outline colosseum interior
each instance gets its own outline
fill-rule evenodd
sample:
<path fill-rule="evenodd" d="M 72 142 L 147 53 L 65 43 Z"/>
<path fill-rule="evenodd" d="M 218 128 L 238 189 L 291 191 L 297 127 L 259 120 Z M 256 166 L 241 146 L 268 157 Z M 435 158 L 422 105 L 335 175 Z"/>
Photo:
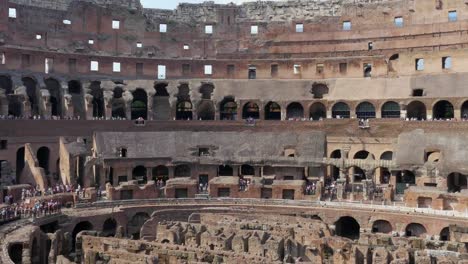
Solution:
<path fill-rule="evenodd" d="M 218 263 L 431 264 L 468 263 L 468 0 L 298 0 L 267 2 L 181 4 L 174 10 L 144 8 L 138 0 L 0 0 L 0 264 L 43 264 Z"/>

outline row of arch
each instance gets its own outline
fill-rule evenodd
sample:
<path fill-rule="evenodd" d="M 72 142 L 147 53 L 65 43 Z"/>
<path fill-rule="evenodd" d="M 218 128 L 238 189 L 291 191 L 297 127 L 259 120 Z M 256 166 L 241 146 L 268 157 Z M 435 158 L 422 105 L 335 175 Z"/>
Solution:
<path fill-rule="evenodd" d="M 308 116 L 301 102 L 291 102 L 286 106 L 285 119 L 309 118 L 316 120 L 327 117 L 327 107 L 322 102 L 315 102 L 308 109 Z M 155 86 L 156 91 L 152 103 L 155 120 L 166 120 L 171 119 L 169 99 L 169 94 L 166 88 L 167 84 L 160 83 Z M 175 120 L 193 120 L 195 110 L 190 97 L 190 90 L 188 85 L 181 85 L 177 96 Z M 200 89 L 202 100 L 196 108 L 196 116 L 203 120 L 214 120 L 216 108 L 210 97 L 214 89 L 212 84 L 204 84 Z M 56 79 L 48 78 L 44 82 L 50 95 L 49 102 L 52 116 L 65 116 L 62 100 L 63 94 L 60 83 Z M 141 118 L 148 119 L 148 94 L 144 89 L 138 88 L 132 92 L 133 98 L 129 106 L 130 116 L 133 119 Z M 84 91 L 81 82 L 72 79 L 68 84 L 68 91 L 72 98 L 74 116 L 86 117 L 83 97 Z M 105 106 L 103 90 L 99 81 L 93 81 L 86 92 L 93 96 L 92 103 L 92 117 L 105 117 Z M 31 77 L 25 77 L 21 79 L 26 89 L 27 98 L 31 107 L 31 115 L 39 115 L 39 92 L 37 81 Z M 219 103 L 220 120 L 238 120 L 238 105 L 233 97 L 227 96 Z M 126 109 L 126 103 L 123 98 L 124 91 L 122 87 L 116 87 L 113 92 L 111 117 L 127 118 Z M 454 106 L 448 100 L 440 100 L 433 105 L 432 112 L 432 117 L 438 119 L 449 119 L 455 117 Z M 427 115 L 426 105 L 420 101 L 412 101 L 406 106 L 407 118 L 426 119 Z M 401 118 L 401 107 L 396 101 L 387 101 L 380 107 L 381 118 Z M 356 118 L 367 119 L 376 117 L 376 107 L 371 103 L 366 101 L 358 104 L 354 110 Z M 282 120 L 282 108 L 279 103 L 270 100 L 263 109 L 266 120 Z M 330 109 L 332 118 L 350 118 L 352 113 L 349 105 L 344 102 L 336 102 Z M 260 108 L 258 104 L 252 101 L 242 105 L 242 119 L 250 118 L 260 119 Z M 8 114 L 17 117 L 22 116 L 24 112 L 24 106 L 19 98 L 12 96 L 8 103 Z M 7 95 L 13 94 L 11 77 L 0 75 L 0 87 L 4 87 Z M 461 118 L 468 118 L 468 100 L 461 105 Z"/>

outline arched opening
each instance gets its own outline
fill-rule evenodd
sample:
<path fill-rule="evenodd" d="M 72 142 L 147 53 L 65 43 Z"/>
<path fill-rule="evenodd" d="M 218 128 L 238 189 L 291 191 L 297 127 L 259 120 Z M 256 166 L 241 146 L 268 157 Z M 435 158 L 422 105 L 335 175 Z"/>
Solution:
<path fill-rule="evenodd" d="M 153 98 L 153 119 L 156 120 L 169 120 L 171 115 L 170 111 L 169 94 L 167 90 L 168 83 L 157 83 L 154 88 L 155 88 L 156 92 Z"/>
<path fill-rule="evenodd" d="M 310 118 L 314 120 L 326 119 L 326 108 L 324 104 L 317 102 L 310 106 Z"/>
<path fill-rule="evenodd" d="M 407 105 L 407 118 L 412 119 L 421 120 L 425 120 L 427 117 L 426 108 L 425 104 L 419 101 L 414 101 Z"/>
<path fill-rule="evenodd" d="M 117 87 L 114 89 L 114 93 L 112 101 L 112 117 L 115 118 L 125 119 L 126 117 L 125 105 L 125 101 L 123 98 L 123 90 L 121 87 Z"/>
<path fill-rule="evenodd" d="M 461 118 L 467 120 L 468 118 L 468 101 L 466 101 L 462 104 L 461 109 Z"/>
<path fill-rule="evenodd" d="M 192 107 L 192 103 L 189 101 L 182 101 L 177 103 L 176 115 L 176 119 L 179 120 L 192 120 L 193 118 Z"/>
<path fill-rule="evenodd" d="M 330 155 L 330 158 L 337 159 L 341 159 L 341 150 L 337 149 L 338 150 L 334 150 Z"/>
<path fill-rule="evenodd" d="M 401 113 L 399 104 L 395 102 L 391 101 L 389 102 L 387 102 L 382 106 L 381 113 L 382 118 L 399 118 L 401 117 Z"/>
<path fill-rule="evenodd" d="M 183 164 L 185 165 L 179 165 L 175 167 L 174 172 L 174 176 L 177 177 L 191 177 L 191 169 L 189 165 Z"/>
<path fill-rule="evenodd" d="M 112 218 L 109 218 L 104 222 L 102 231 L 104 237 L 111 237 L 115 236 L 117 228 L 117 224 L 116 220 Z"/>
<path fill-rule="evenodd" d="M 381 160 L 386 160 L 391 161 L 393 158 L 393 152 L 391 151 L 385 151 L 385 152 L 381 154 L 380 159 Z"/>
<path fill-rule="evenodd" d="M 37 157 L 39 164 L 40 167 L 43 168 L 46 174 L 49 174 L 49 166 L 50 152 L 49 148 L 45 147 L 42 147 L 38 149 L 37 153 Z"/>
<path fill-rule="evenodd" d="M 169 176 L 169 170 L 166 166 L 160 165 L 152 169 L 153 180 L 156 182 L 159 180 L 159 181 L 163 181 L 164 183 L 168 180 Z"/>
<path fill-rule="evenodd" d="M 202 120 L 214 120 L 215 118 L 215 110 L 214 105 L 212 101 L 208 99 L 203 99 L 198 106 L 198 118 Z"/>
<path fill-rule="evenodd" d="M 202 100 L 211 100 L 212 95 L 215 88 L 213 84 L 209 83 L 202 84 L 199 91 L 200 92 L 202 96 Z"/>
<path fill-rule="evenodd" d="M 366 175 L 364 171 L 360 168 L 356 166 L 355 166 L 353 167 L 352 167 L 354 172 L 352 176 L 353 176 L 354 182 L 357 183 L 361 182 L 366 179 Z"/>
<path fill-rule="evenodd" d="M 8 251 L 8 254 L 11 260 L 15 264 L 21 264 L 23 263 L 22 259 L 23 249 L 23 244 L 19 243 L 13 243 L 15 244 L 10 244 Z"/>
<path fill-rule="evenodd" d="M 231 166 L 227 165 L 220 165 L 218 168 L 218 176 L 233 176 L 234 172 L 233 174 L 233 168 Z"/>
<path fill-rule="evenodd" d="M 294 102 L 287 106 L 287 119 L 299 119 L 304 117 L 304 111 L 303 107 L 300 103 Z"/>
<path fill-rule="evenodd" d="M 406 170 L 402 171 L 399 171 L 396 176 L 396 193 L 399 194 L 403 194 L 406 189 L 410 186 L 415 184 L 416 182 L 414 173 L 410 171 Z"/>
<path fill-rule="evenodd" d="M 388 234 L 392 232 L 393 230 L 392 226 L 390 222 L 386 220 L 375 220 L 372 226 L 372 233 L 383 233 Z"/>
<path fill-rule="evenodd" d="M 356 159 L 367 159 L 369 158 L 374 160 L 375 159 L 374 155 L 365 150 L 361 150 L 356 153 L 355 154 L 353 158 Z"/>
<path fill-rule="evenodd" d="M 140 230 L 146 221 L 150 218 L 148 214 L 144 212 L 140 212 L 136 214 L 135 214 L 128 223 L 127 226 L 127 233 L 129 238 L 134 239 L 140 239 Z"/>
<path fill-rule="evenodd" d="M 91 83 L 90 88 L 91 92 L 90 93 L 93 97 L 92 103 L 93 107 L 93 117 L 104 117 L 105 113 L 104 99 L 103 90 L 102 90 L 100 85 L 101 83 L 97 81 Z"/>
<path fill-rule="evenodd" d="M 441 100 L 434 105 L 433 110 L 433 118 L 436 119 L 450 119 L 454 118 L 454 109 L 453 105 L 449 102 L 445 100 Z"/>
<path fill-rule="evenodd" d="M 442 229 L 440 233 L 440 240 L 443 241 L 450 241 L 450 231 L 449 227 L 446 227 Z"/>
<path fill-rule="evenodd" d="M 396 68 L 399 57 L 399 54 L 393 54 L 393 55 L 389 57 L 388 70 L 390 72 L 396 72 Z"/>
<path fill-rule="evenodd" d="M 146 92 L 142 89 L 138 89 L 133 92 L 133 100 L 131 106 L 131 120 L 135 120 L 139 118 L 147 119 L 147 96 Z"/>
<path fill-rule="evenodd" d="M 75 225 L 75 226 L 72 232 L 72 243 L 73 245 L 72 250 L 75 251 L 76 238 L 78 234 L 79 233 L 83 231 L 93 230 L 93 225 L 88 221 L 82 221 Z"/>
<path fill-rule="evenodd" d="M 247 164 L 245 164 L 241 166 L 241 175 L 246 175 L 251 176 L 255 175 L 255 171 L 254 167 Z"/>
<path fill-rule="evenodd" d="M 347 104 L 342 102 L 337 102 L 332 108 L 332 117 L 335 118 L 350 118 L 350 109 L 348 105 Z"/>
<path fill-rule="evenodd" d="M 147 169 L 143 166 L 138 166 L 134 168 L 132 172 L 132 179 L 138 181 L 138 184 L 146 184 L 147 182 Z"/>
<path fill-rule="evenodd" d="M 376 116 L 375 108 L 371 103 L 367 102 L 361 102 L 356 108 L 356 115 L 358 119 L 366 119 L 375 118 Z"/>
<path fill-rule="evenodd" d="M 388 168 L 381 167 L 380 169 L 379 167 L 380 175 L 380 184 L 389 184 L 390 180 L 391 174 Z"/>
<path fill-rule="evenodd" d="M 242 114 L 242 118 L 245 119 L 251 118 L 255 119 L 259 119 L 260 115 L 259 108 L 257 104 L 252 102 L 249 102 L 244 105 Z"/>
<path fill-rule="evenodd" d="M 340 218 L 339 219 L 335 224 L 335 229 L 336 235 L 344 237 L 355 240 L 360 238 L 360 225 L 353 217 L 345 216 Z"/>
<path fill-rule="evenodd" d="M 5 95 L 8 95 L 13 93 L 13 84 L 10 76 L 0 75 L 0 89 L 1 89 L 5 90 Z"/>
<path fill-rule="evenodd" d="M 50 78 L 45 80 L 45 84 L 47 89 L 48 90 L 50 95 L 51 115 L 53 116 L 57 116 L 61 117 L 62 115 L 62 90 L 59 82 L 52 78 Z"/>
<path fill-rule="evenodd" d="M 319 83 L 314 83 L 312 86 L 312 92 L 314 99 L 322 99 L 324 95 L 328 94 L 329 93 L 329 89 L 327 86 L 327 85 Z"/>
<path fill-rule="evenodd" d="M 339 168 L 336 166 L 331 165 L 330 168 L 330 176 L 335 180 L 337 180 L 339 178 L 340 172 Z M 330 155 L 330 158 L 335 159 L 341 159 L 341 150 L 337 149 L 338 150 L 334 150 Z M 331 181 L 331 179 L 328 180 Z M 331 183 L 330 181 L 329 183 Z"/>
<path fill-rule="evenodd" d="M 265 107 L 265 120 L 281 120 L 281 109 L 280 105 L 275 102 L 269 102 Z"/>
<path fill-rule="evenodd" d="M 455 192 L 460 192 L 468 188 L 467 185 L 467 176 L 459 173 L 450 173 L 447 178 L 447 182 L 448 192 L 454 193 Z"/>
<path fill-rule="evenodd" d="M 26 90 L 31 109 L 31 115 L 39 115 L 39 110 L 37 84 L 35 80 L 29 77 L 23 77 L 22 80 L 23 84 L 26 88 Z"/>
<path fill-rule="evenodd" d="M 84 99 L 82 91 L 82 86 L 80 82 L 75 80 L 72 80 L 68 82 L 68 91 L 69 93 L 72 97 L 73 113 L 74 117 L 78 117 L 83 118 L 85 117 L 84 106 Z"/>
<path fill-rule="evenodd" d="M 237 120 L 237 105 L 234 99 L 235 98 L 224 98 L 220 105 L 220 119 L 223 120 Z"/>
<path fill-rule="evenodd" d="M 10 115 L 14 117 L 21 117 L 23 114 L 23 105 L 21 102 L 21 96 L 18 96 L 10 95 L 8 99 L 8 115 Z"/>
<path fill-rule="evenodd" d="M 17 184 L 21 184 L 23 182 L 20 182 L 21 177 L 25 164 L 25 149 L 26 148 L 22 147 L 18 149 L 16 153 L 16 182 Z"/>
<path fill-rule="evenodd" d="M 418 223 L 412 223 L 406 226 L 405 231 L 406 236 L 411 237 L 421 237 L 425 234 L 427 233 L 426 228 L 422 225 Z"/>

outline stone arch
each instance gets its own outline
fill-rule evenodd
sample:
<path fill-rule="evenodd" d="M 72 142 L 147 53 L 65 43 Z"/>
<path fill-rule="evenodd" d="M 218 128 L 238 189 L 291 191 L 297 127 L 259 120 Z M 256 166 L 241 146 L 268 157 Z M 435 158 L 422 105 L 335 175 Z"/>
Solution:
<path fill-rule="evenodd" d="M 37 86 L 37 81 L 34 79 L 30 77 L 23 77 L 22 80 L 23 84 L 26 88 L 26 91 L 30 105 L 31 109 L 31 115 L 39 115 L 38 91 Z"/>
<path fill-rule="evenodd" d="M 361 182 L 366 179 L 366 175 L 364 171 L 364 170 L 359 167 L 355 166 L 354 166 L 350 168 L 352 168 L 353 173 L 352 178 L 353 176 L 353 182 L 357 182 L 355 183 Z"/>
<path fill-rule="evenodd" d="M 450 229 L 447 225 L 447 227 L 444 227 L 440 232 L 439 236 L 441 241 L 450 241 L 451 237 L 450 239 Z"/>
<path fill-rule="evenodd" d="M 375 160 L 375 156 L 369 152 L 365 150 L 361 150 L 357 152 L 356 152 L 354 156 L 353 155 L 353 159 L 367 159 L 369 158 Z"/>
<path fill-rule="evenodd" d="M 389 161 L 393 160 L 393 152 L 391 151 L 386 151 L 382 153 L 380 157 L 380 160 L 387 160 Z"/>
<path fill-rule="evenodd" d="M 252 166 L 247 164 L 243 164 L 241 167 L 241 175 L 247 175 L 251 176 L 255 175 L 255 168 Z"/>
<path fill-rule="evenodd" d="M 156 120 L 169 120 L 171 115 L 170 109 L 171 109 L 169 100 L 170 96 L 167 90 L 168 83 L 156 83 L 154 87 L 156 91 L 156 92 L 153 98 L 153 119 Z"/>
<path fill-rule="evenodd" d="M 23 244 L 21 243 L 11 243 L 13 244 L 9 244 L 8 250 L 8 254 L 10 258 L 11 262 L 12 260 L 14 264 L 22 264 L 23 262 L 22 258 L 23 250 Z"/>
<path fill-rule="evenodd" d="M 168 180 L 169 176 L 169 168 L 163 165 L 158 165 L 160 166 L 154 167 L 152 170 L 153 181 L 161 180 L 164 182 L 166 182 Z"/>
<path fill-rule="evenodd" d="M 427 113 L 425 104 L 419 101 L 412 101 L 412 102 L 408 104 L 406 108 L 407 110 L 407 118 L 421 120 L 425 120 L 427 117 Z"/>
<path fill-rule="evenodd" d="M 372 233 L 383 233 L 388 234 L 392 232 L 393 230 L 393 228 L 390 222 L 386 220 L 375 220 L 372 226 Z"/>
<path fill-rule="evenodd" d="M 132 179 L 138 181 L 138 184 L 146 184 L 147 182 L 147 171 L 146 167 L 139 165 L 141 166 L 136 166 L 132 171 Z"/>
<path fill-rule="evenodd" d="M 253 102 L 248 102 L 243 106 L 242 117 L 244 119 L 252 118 L 255 119 L 259 119 L 260 117 L 260 112 L 258 104 Z"/>
<path fill-rule="evenodd" d="M 274 102 L 269 102 L 265 107 L 265 120 L 281 120 L 281 107 L 278 103 Z"/>
<path fill-rule="evenodd" d="M 309 115 L 312 120 L 316 120 L 325 119 L 326 117 L 326 108 L 324 104 L 319 102 L 316 102 L 311 105 L 309 109 Z"/>
<path fill-rule="evenodd" d="M 461 106 L 461 114 L 460 118 L 467 120 L 468 118 L 468 100 L 464 102 Z"/>
<path fill-rule="evenodd" d="M 332 108 L 332 117 L 335 118 L 350 118 L 350 110 L 349 105 L 343 102 L 339 102 L 335 104 L 334 104 Z"/>
<path fill-rule="evenodd" d="M 330 155 L 330 158 L 336 159 L 340 159 L 341 157 L 341 150 L 339 149 L 335 149 L 337 150 L 332 151 Z"/>
<path fill-rule="evenodd" d="M 86 231 L 93 230 L 93 225 L 88 221 L 83 221 L 76 224 L 72 232 L 72 241 L 73 245 L 72 250 L 75 251 L 76 238 L 79 232 L 80 233 L 82 231 Z"/>
<path fill-rule="evenodd" d="M 376 117 L 376 113 L 374 105 L 369 102 L 363 102 L 359 104 L 358 104 L 356 108 L 356 117 L 359 119 L 367 119 L 374 118 Z"/>
<path fill-rule="evenodd" d="M 233 174 L 233 168 L 231 166 L 227 165 L 220 165 L 218 168 L 218 176 L 233 176 L 234 172 Z"/>
<path fill-rule="evenodd" d="M 237 120 L 237 115 L 238 107 L 233 97 L 225 97 L 222 102 L 221 100 L 220 107 L 220 119 L 223 120 Z"/>
<path fill-rule="evenodd" d="M 436 119 L 450 119 L 454 118 L 454 108 L 452 104 L 449 101 L 445 100 L 441 100 L 434 104 L 433 109 L 433 118 Z"/>
<path fill-rule="evenodd" d="M 84 102 L 83 91 L 81 82 L 80 82 L 76 80 L 72 80 L 68 82 L 68 91 L 69 93 L 72 97 L 73 113 L 74 117 L 78 117 L 83 118 L 85 117 L 84 106 Z"/>
<path fill-rule="evenodd" d="M 179 120 L 192 120 L 193 118 L 193 111 L 192 113 L 193 108 L 192 103 L 188 100 L 184 100 L 182 101 L 178 101 L 176 109 L 176 119 Z"/>
<path fill-rule="evenodd" d="M 42 146 L 44 147 L 39 148 L 37 152 L 37 158 L 39 163 L 39 167 L 43 168 L 46 174 L 49 174 L 50 154 L 50 150 L 48 147 Z"/>
<path fill-rule="evenodd" d="M 11 95 L 10 97 L 9 95 L 8 106 L 8 115 L 10 115 L 14 117 L 21 117 L 24 113 L 24 107 L 21 101 L 21 96 L 15 96 Z"/>
<path fill-rule="evenodd" d="M 21 147 L 17 150 L 16 155 L 16 183 L 18 184 L 23 183 L 20 181 L 23 170 L 25 166 L 25 147 Z"/>
<path fill-rule="evenodd" d="M 335 231 L 336 235 L 348 238 L 354 240 L 359 239 L 360 235 L 360 226 L 358 222 L 355 218 L 348 216 L 344 216 L 337 219 L 339 220 L 335 222 Z"/>
<path fill-rule="evenodd" d="M 304 110 L 303 105 L 297 102 L 293 102 L 288 105 L 286 110 L 287 114 L 287 119 L 299 119 L 304 117 Z"/>
<path fill-rule="evenodd" d="M 197 114 L 199 119 L 204 120 L 215 120 L 215 109 L 213 101 L 209 99 L 203 99 L 199 104 L 197 108 Z"/>
<path fill-rule="evenodd" d="M 135 239 L 139 239 L 140 237 L 140 231 L 145 222 L 149 219 L 150 219 L 150 217 L 147 213 L 143 212 L 137 212 L 131 219 L 127 224 L 127 234 L 129 238 Z"/>
<path fill-rule="evenodd" d="M 417 223 L 411 223 L 407 225 L 405 229 L 405 235 L 409 237 L 421 237 L 427 233 L 427 231 L 425 227 L 421 224 Z"/>
<path fill-rule="evenodd" d="M 93 97 L 92 103 L 93 109 L 93 117 L 104 117 L 105 113 L 104 97 L 102 88 L 101 87 L 101 82 L 97 81 L 95 81 L 91 83 L 90 88 L 90 93 Z"/>
<path fill-rule="evenodd" d="M 117 228 L 117 221 L 113 218 L 107 218 L 103 224 L 102 232 L 105 237 L 111 237 L 115 236 Z"/>
<path fill-rule="evenodd" d="M 174 172 L 174 177 L 191 177 L 191 170 L 190 166 L 186 164 L 182 164 L 175 167 Z"/>
<path fill-rule="evenodd" d="M 123 94 L 124 92 L 123 88 L 117 86 L 114 90 L 113 94 L 112 105 L 112 114 L 111 114 L 113 118 L 119 118 L 124 119 L 126 118 L 125 101 L 123 98 Z"/>
<path fill-rule="evenodd" d="M 55 79 L 51 78 L 47 78 L 45 82 L 46 87 L 49 92 L 50 96 L 51 114 L 53 116 L 63 116 L 62 99 L 62 91 L 60 83 Z"/>
<path fill-rule="evenodd" d="M 147 107 L 148 103 L 148 97 L 146 91 L 140 88 L 135 90 L 132 94 L 133 94 L 133 100 L 131 106 L 131 120 L 135 120 L 139 118 L 147 119 L 148 109 Z"/>
<path fill-rule="evenodd" d="M 6 95 L 12 94 L 14 92 L 13 89 L 13 83 L 10 76 L 2 75 L 0 75 L 0 89 L 2 89 L 4 90 Z"/>
<path fill-rule="evenodd" d="M 467 184 L 467 176 L 460 173 L 455 173 L 457 172 L 453 173 L 450 173 L 447 177 L 447 182 L 448 192 L 454 193 L 455 192 L 460 192 L 463 190 L 464 190 L 468 189 Z"/>
<path fill-rule="evenodd" d="M 396 194 L 403 194 L 406 189 L 411 185 L 414 185 L 416 182 L 416 178 L 414 173 L 410 171 L 406 170 L 402 170 L 404 171 L 399 171 L 396 176 Z"/>
<path fill-rule="evenodd" d="M 385 102 L 382 106 L 381 110 L 381 114 L 382 118 L 399 118 L 401 117 L 401 113 L 400 106 L 399 104 L 393 101 L 388 101 L 390 102 Z"/>

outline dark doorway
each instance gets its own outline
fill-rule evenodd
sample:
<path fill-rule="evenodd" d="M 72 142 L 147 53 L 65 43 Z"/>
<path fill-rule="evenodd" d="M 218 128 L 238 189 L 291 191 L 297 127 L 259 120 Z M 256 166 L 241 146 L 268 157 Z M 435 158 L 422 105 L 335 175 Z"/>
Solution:
<path fill-rule="evenodd" d="M 233 176 L 233 168 L 231 166 L 227 165 L 221 165 L 220 167 L 219 165 L 218 172 L 218 176 Z"/>
<path fill-rule="evenodd" d="M 189 101 L 182 101 L 177 103 L 176 115 L 176 119 L 179 120 L 192 120 L 193 118 L 193 111 L 192 113 L 193 108 L 192 103 Z"/>
<path fill-rule="evenodd" d="M 260 118 L 260 114 L 258 105 L 257 104 L 252 102 L 249 102 L 245 104 L 243 108 L 243 112 L 242 115 L 243 119 L 253 118 L 254 119 L 258 119 Z"/>
<path fill-rule="evenodd" d="M 347 104 L 342 102 L 337 102 L 332 108 L 332 117 L 335 118 L 350 118 L 350 109 L 348 105 Z"/>
<path fill-rule="evenodd" d="M 311 105 L 310 110 L 310 118 L 315 121 L 326 118 L 326 108 L 324 104 L 320 103 L 315 103 Z"/>
<path fill-rule="evenodd" d="M 220 119 L 223 120 L 237 120 L 237 113 L 238 109 L 237 108 L 237 104 L 233 98 L 226 98 L 221 102 L 220 107 Z"/>
<path fill-rule="evenodd" d="M 265 120 L 281 120 L 281 109 L 280 105 L 275 102 L 269 102 L 265 107 Z"/>
<path fill-rule="evenodd" d="M 137 90 L 133 92 L 133 100 L 131 106 L 131 119 L 134 120 L 139 119 L 137 118 L 142 118 L 146 120 L 147 118 L 148 111 L 147 110 L 147 96 L 146 92 L 142 89 L 137 89 Z"/>
<path fill-rule="evenodd" d="M 422 102 L 418 101 L 414 101 L 407 105 L 407 118 L 412 119 L 420 120 L 424 120 L 427 118 L 426 111 L 426 107 Z"/>
<path fill-rule="evenodd" d="M 287 119 L 300 119 L 304 117 L 304 111 L 303 107 L 300 103 L 294 102 L 287 106 Z"/>
<path fill-rule="evenodd" d="M 104 117 L 105 113 L 104 98 L 103 91 L 101 88 L 101 83 L 96 81 L 91 83 L 90 88 L 91 92 L 90 93 L 93 97 L 92 103 L 93 107 L 93 117 L 97 118 Z"/>
<path fill-rule="evenodd" d="M 44 169 L 45 173 L 48 174 L 50 173 L 49 168 L 50 151 L 49 148 L 45 147 L 41 147 L 37 152 L 37 157 L 39 164 L 40 167 Z"/>
<path fill-rule="evenodd" d="M 450 102 L 443 100 L 436 103 L 433 108 L 433 118 L 436 119 L 450 119 L 454 118 L 454 109 L 453 105 Z"/>
<path fill-rule="evenodd" d="M 343 217 L 342 217 L 335 223 L 335 227 L 336 235 L 348 238 L 354 240 L 359 239 L 360 235 L 360 226 L 358 222 L 353 217 L 345 216 Z"/>
<path fill-rule="evenodd" d="M 107 218 L 103 225 L 103 236 L 107 237 L 111 237 L 115 236 L 117 228 L 117 223 L 115 219 L 111 218 L 108 219 Z"/>

